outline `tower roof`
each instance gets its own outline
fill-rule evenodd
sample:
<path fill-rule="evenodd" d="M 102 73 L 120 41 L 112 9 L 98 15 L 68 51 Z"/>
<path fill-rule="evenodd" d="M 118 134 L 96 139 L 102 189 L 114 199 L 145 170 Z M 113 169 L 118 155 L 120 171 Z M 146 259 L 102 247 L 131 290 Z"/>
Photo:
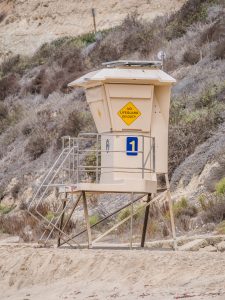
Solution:
<path fill-rule="evenodd" d="M 162 85 L 171 85 L 177 81 L 172 77 L 160 69 L 158 69 L 160 62 L 136 61 L 116 61 L 114 62 L 104 63 L 108 67 L 92 72 L 91 72 L 68 84 L 73 88 L 74 86 L 89 87 L 99 85 L 103 83 L 132 83 Z"/>

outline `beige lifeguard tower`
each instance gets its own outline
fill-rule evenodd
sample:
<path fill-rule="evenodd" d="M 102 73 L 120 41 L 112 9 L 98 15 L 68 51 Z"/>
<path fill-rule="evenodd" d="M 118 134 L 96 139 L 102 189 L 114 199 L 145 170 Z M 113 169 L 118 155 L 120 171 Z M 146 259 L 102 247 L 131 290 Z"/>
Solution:
<path fill-rule="evenodd" d="M 69 84 L 70 87 L 79 86 L 85 88 L 87 100 L 99 134 L 101 135 L 101 168 L 100 181 L 95 183 L 79 183 L 78 188 L 82 190 L 90 190 L 124 192 L 136 192 L 155 193 L 157 189 L 157 178 L 156 174 L 167 174 L 168 170 L 168 126 L 171 86 L 176 80 L 158 68 L 160 63 L 156 62 L 116 61 L 117 62 L 106 63 L 106 68 L 93 72 L 87 74 Z"/>
<path fill-rule="evenodd" d="M 104 64 L 104 68 L 87 74 L 69 84 L 70 87 L 81 87 L 85 89 L 86 96 L 98 133 L 80 133 L 77 138 L 64 137 L 63 142 L 63 151 L 45 178 L 41 186 L 34 197 L 33 201 L 36 205 L 36 212 L 39 205 L 43 200 L 48 188 L 52 186 L 57 186 L 61 192 L 65 194 L 67 199 L 68 194 L 79 195 L 70 213 L 67 222 L 63 221 L 67 205 L 66 199 L 62 204 L 59 218 L 48 223 L 53 229 L 47 237 L 47 240 L 55 229 L 59 233 L 58 245 L 65 244 L 77 237 L 80 233 L 71 238 L 67 236 L 64 230 L 70 219 L 81 197 L 83 198 L 84 211 L 87 228 L 89 248 L 92 244 L 91 230 L 88 214 L 88 204 L 84 193 L 130 193 L 132 197 L 131 206 L 136 201 L 147 195 L 145 214 L 141 245 L 144 246 L 150 203 L 158 198 L 151 199 L 157 192 L 157 178 L 158 174 L 164 174 L 166 179 L 166 191 L 170 210 L 172 234 L 175 242 L 175 230 L 169 186 L 168 175 L 168 128 L 171 86 L 175 83 L 175 79 L 170 76 L 161 69 L 161 62 L 143 61 L 117 61 Z M 94 155 L 94 164 L 86 163 L 86 157 Z M 110 232 L 110 230 L 93 241 L 95 242 Z M 134 200 L 133 194 L 143 195 Z M 128 219 L 133 217 L 133 211 Z M 126 204 L 122 209 L 128 206 Z"/>

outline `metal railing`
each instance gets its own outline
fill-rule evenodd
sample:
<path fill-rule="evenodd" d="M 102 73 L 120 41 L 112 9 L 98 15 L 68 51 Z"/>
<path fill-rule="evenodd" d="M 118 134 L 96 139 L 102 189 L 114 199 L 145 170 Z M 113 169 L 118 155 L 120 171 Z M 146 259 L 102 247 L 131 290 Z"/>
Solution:
<path fill-rule="evenodd" d="M 141 150 L 136 151 L 136 155 L 141 155 L 140 165 L 135 167 L 129 166 L 102 165 L 101 160 L 103 153 L 109 153 L 126 154 L 126 149 L 119 150 L 109 149 L 105 149 L 102 146 L 102 138 L 121 137 L 125 138 L 128 137 L 133 137 L 133 135 L 129 134 L 124 135 L 115 133 L 113 134 L 105 133 L 101 134 L 95 133 L 80 133 L 77 138 L 63 137 L 63 149 L 73 149 L 69 157 L 69 168 L 63 170 L 68 173 L 67 175 L 69 179 L 73 178 L 73 183 L 87 182 L 89 181 L 99 183 L 101 176 L 107 173 L 130 173 L 141 174 L 142 178 L 144 178 L 145 174 L 155 172 L 155 139 L 145 135 L 138 135 L 141 145 Z M 149 147 L 145 147 L 147 142 Z M 144 148 L 148 149 L 146 152 Z"/>
<path fill-rule="evenodd" d="M 141 150 L 136 151 L 136 154 L 141 156 L 140 162 L 140 166 L 128 166 L 102 165 L 101 161 L 103 153 L 109 153 L 126 154 L 126 149 L 119 150 L 115 149 L 105 149 L 102 146 L 102 139 L 113 137 L 132 137 L 133 135 L 128 134 L 124 135 L 115 133 L 105 133 L 101 134 L 95 133 L 80 133 L 76 139 L 68 136 L 62 138 L 62 151 L 50 169 L 46 173 L 42 182 L 33 197 L 29 203 L 28 210 L 32 206 L 38 207 L 38 206 L 45 198 L 48 194 L 50 188 L 61 187 L 66 187 L 68 186 L 75 189 L 79 183 L 86 182 L 99 183 L 101 176 L 112 173 L 127 173 L 139 175 L 143 178 L 148 174 L 155 171 L 155 142 L 154 138 L 144 135 L 139 134 L 138 136 L 141 146 Z M 148 147 L 146 147 L 146 142 L 148 142 Z"/>

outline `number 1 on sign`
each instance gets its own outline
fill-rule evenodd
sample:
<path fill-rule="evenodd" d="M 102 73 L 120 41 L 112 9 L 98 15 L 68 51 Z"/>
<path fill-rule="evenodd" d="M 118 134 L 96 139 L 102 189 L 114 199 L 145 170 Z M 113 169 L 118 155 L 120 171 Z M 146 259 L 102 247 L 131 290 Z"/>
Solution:
<path fill-rule="evenodd" d="M 135 150 L 135 141 L 134 140 L 130 142 L 130 145 L 133 147 L 131 148 L 132 150 L 130 151 L 134 152 Z"/>
<path fill-rule="evenodd" d="M 127 137 L 126 142 L 126 154 L 129 156 L 137 156 L 138 154 L 138 137 Z"/>

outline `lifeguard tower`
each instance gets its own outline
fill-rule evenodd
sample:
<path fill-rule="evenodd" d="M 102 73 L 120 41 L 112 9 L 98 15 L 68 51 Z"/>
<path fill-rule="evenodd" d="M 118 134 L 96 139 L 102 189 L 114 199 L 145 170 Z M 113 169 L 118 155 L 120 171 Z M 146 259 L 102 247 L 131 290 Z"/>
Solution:
<path fill-rule="evenodd" d="M 98 133 L 80 133 L 77 138 L 63 137 L 63 151 L 45 178 L 29 207 L 30 211 L 33 206 L 39 217 L 44 218 L 38 211 L 38 206 L 43 202 L 49 188 L 57 186 L 59 193 L 65 194 L 65 199 L 60 204 L 56 214 L 58 218 L 47 222 L 51 229 L 46 239 L 47 241 L 55 230 L 58 234 L 58 245 L 69 243 L 80 234 L 69 237 L 64 230 L 80 200 L 82 197 L 89 248 L 109 232 L 103 234 L 94 241 L 92 239 L 88 213 L 88 202 L 86 198 L 86 193 L 131 193 L 132 214 L 127 218 L 132 220 L 133 214 L 133 203 L 147 196 L 144 222 L 141 242 L 141 246 L 144 246 L 150 203 L 158 200 L 152 196 L 157 194 L 157 181 L 158 175 L 163 174 L 166 180 L 166 192 L 170 210 L 172 234 L 175 242 L 175 231 L 168 177 L 168 128 L 171 86 L 176 80 L 161 70 L 161 62 L 141 61 L 116 61 L 103 64 L 104 68 L 87 74 L 69 84 L 70 87 L 81 87 L 85 89 L 86 96 Z M 78 195 L 73 205 L 67 199 L 68 195 Z M 65 210 L 70 207 L 69 217 L 64 221 Z M 92 163 L 86 163 L 91 160 L 85 158 L 92 157 Z M 139 194 L 138 198 L 134 199 L 135 194 Z M 41 237 L 46 237 L 46 231 Z"/>

